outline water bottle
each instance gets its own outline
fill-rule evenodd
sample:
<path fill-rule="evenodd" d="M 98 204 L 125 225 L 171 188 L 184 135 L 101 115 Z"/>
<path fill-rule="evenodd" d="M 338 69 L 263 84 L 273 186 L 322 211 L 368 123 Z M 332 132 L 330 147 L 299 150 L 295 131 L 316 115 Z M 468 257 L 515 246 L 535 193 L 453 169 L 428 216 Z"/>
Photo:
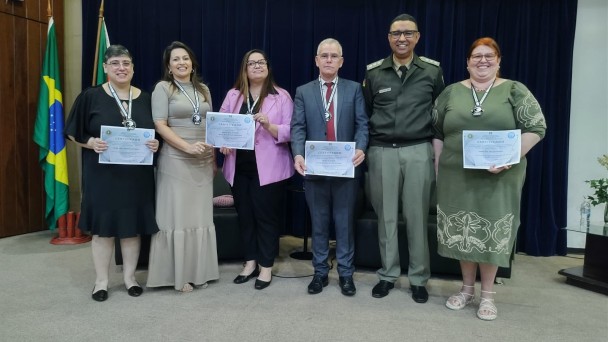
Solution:
<path fill-rule="evenodd" d="M 584 197 L 583 201 L 580 206 L 580 231 L 588 231 L 588 230 L 590 226 L 590 221 L 591 205 L 589 201 Z"/>

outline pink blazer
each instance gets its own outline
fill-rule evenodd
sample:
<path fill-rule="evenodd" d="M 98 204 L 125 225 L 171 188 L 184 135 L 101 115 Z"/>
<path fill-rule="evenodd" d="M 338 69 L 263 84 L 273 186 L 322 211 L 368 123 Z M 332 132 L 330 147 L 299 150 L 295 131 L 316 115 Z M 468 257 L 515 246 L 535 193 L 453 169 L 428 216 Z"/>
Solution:
<path fill-rule="evenodd" d="M 269 94 L 263 102 L 260 112 L 267 114 L 270 122 L 278 126 L 278 135 L 276 139 L 258 123 L 256 123 L 255 142 L 255 152 L 260 184 L 261 186 L 280 181 L 291 177 L 294 173 L 293 161 L 288 144 L 290 140 L 290 125 L 293 109 L 293 102 L 288 92 L 281 88 L 276 87 L 278 94 Z M 244 99 L 236 89 L 230 89 L 227 94 L 220 108 L 221 113 L 239 113 Z M 228 183 L 233 186 L 236 161 L 236 150 L 225 156 L 223 167 L 223 174 Z"/>

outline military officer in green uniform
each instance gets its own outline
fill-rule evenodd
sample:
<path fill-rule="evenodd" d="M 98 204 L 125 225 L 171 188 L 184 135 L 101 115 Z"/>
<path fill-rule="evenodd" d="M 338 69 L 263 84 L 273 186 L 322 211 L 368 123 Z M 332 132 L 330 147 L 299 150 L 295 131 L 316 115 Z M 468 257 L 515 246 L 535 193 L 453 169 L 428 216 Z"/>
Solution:
<path fill-rule="evenodd" d="M 370 120 L 368 160 L 372 205 L 378 216 L 378 231 L 382 268 L 377 271 L 380 281 L 372 290 L 373 297 L 381 298 L 387 295 L 401 274 L 401 269 L 398 246 L 398 207 L 401 200 L 403 216 L 406 222 L 409 254 L 408 276 L 413 299 L 419 303 L 424 303 L 429 299 L 425 286 L 430 276 L 427 230 L 430 197 L 435 178 L 433 163 L 432 132 L 431 116 L 433 103 L 444 88 L 443 74 L 438 62 L 415 54 L 414 49 L 420 37 L 416 20 L 412 15 L 402 14 L 391 21 L 388 38 L 393 53 L 386 58 L 368 65 L 363 90 Z"/>

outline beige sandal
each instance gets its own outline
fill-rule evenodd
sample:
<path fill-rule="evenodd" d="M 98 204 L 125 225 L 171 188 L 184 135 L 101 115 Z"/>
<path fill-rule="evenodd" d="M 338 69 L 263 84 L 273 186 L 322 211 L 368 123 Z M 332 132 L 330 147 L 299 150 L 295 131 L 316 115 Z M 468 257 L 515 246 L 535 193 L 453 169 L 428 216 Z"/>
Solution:
<path fill-rule="evenodd" d="M 185 283 L 181 290 L 179 290 L 179 292 L 186 293 L 192 292 L 193 290 L 193 286 L 189 283 Z"/>
<path fill-rule="evenodd" d="M 445 304 L 447 308 L 454 310 L 460 310 L 469 304 L 474 300 L 474 293 L 470 293 L 462 292 L 462 288 L 460 292 L 449 297 Z M 474 288 L 474 286 L 468 285 L 462 285 L 463 288 L 467 287 L 468 288 Z"/>
<path fill-rule="evenodd" d="M 477 313 L 477 317 L 482 320 L 487 321 L 491 321 L 497 319 L 497 309 L 494 303 L 494 298 L 485 298 L 481 297 L 480 304 Z M 482 289 L 482 293 L 494 294 L 497 292 L 483 291 Z"/>

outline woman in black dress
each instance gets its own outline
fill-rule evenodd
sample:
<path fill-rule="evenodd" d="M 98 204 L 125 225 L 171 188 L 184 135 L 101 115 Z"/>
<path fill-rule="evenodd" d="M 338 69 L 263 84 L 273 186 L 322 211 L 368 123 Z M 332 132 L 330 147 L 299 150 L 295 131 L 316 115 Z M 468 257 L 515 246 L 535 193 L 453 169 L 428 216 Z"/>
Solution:
<path fill-rule="evenodd" d="M 82 190 L 81 213 L 79 223 L 79 229 L 90 231 L 93 236 L 92 251 L 96 274 L 96 279 L 91 298 L 97 301 L 105 301 L 108 296 L 108 285 L 109 271 L 115 238 L 120 239 L 123 262 L 123 279 L 129 295 L 135 297 L 141 295 L 143 290 L 134 277 L 141 244 L 140 238 L 141 234 L 155 234 L 158 230 L 155 218 L 155 186 L 153 166 L 143 165 L 99 164 L 99 157 L 108 147 L 108 143 L 100 139 L 100 130 L 102 125 L 144 128 L 154 128 L 151 112 L 150 95 L 130 85 L 134 69 L 131 53 L 121 45 L 112 45 L 106 50 L 103 66 L 109 80 L 102 85 L 84 90 L 77 98 L 70 113 L 65 130 L 67 137 L 82 147 Z M 153 152 L 157 151 L 159 144 L 158 140 L 151 138 L 144 143 Z"/>

